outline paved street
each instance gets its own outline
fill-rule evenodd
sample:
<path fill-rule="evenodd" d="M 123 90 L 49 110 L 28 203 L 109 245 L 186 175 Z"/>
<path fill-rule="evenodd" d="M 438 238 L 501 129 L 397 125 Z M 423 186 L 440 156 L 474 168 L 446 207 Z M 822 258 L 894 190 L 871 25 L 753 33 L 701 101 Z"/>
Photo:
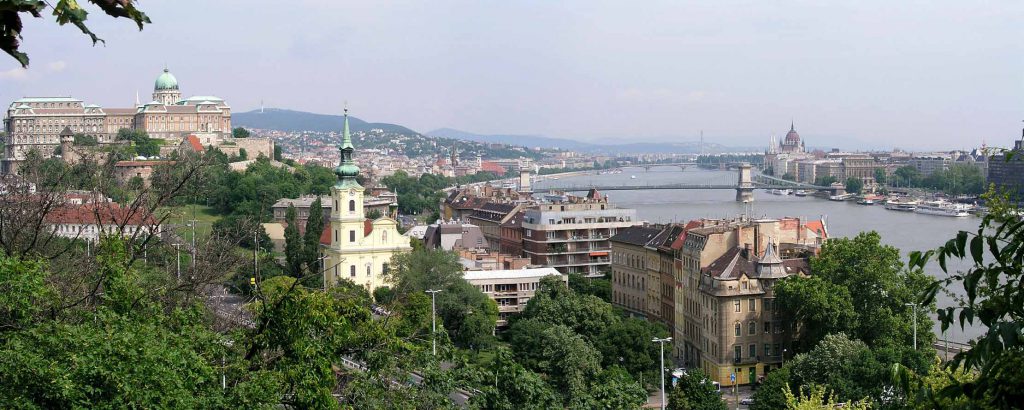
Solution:
<path fill-rule="evenodd" d="M 723 399 L 727 402 L 729 409 L 746 409 L 749 407 L 745 405 L 737 405 L 737 402 L 744 399 L 752 396 L 753 392 L 752 388 L 748 386 L 741 386 L 738 390 L 737 394 L 733 394 L 732 388 L 727 387 L 723 387 Z M 650 396 L 644 408 L 658 409 L 661 408 L 661 395 L 660 390 L 655 390 Z"/>

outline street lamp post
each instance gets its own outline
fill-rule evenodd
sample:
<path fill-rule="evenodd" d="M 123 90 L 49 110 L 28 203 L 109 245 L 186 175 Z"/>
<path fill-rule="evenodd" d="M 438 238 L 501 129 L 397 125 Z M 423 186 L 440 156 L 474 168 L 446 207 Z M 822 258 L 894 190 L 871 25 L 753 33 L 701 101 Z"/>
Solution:
<path fill-rule="evenodd" d="M 917 304 L 911 303 L 905 303 L 905 306 L 909 306 L 912 307 L 913 316 L 912 320 L 913 330 L 913 344 L 914 350 L 917 350 L 917 316 L 916 312 L 917 308 Z"/>
<path fill-rule="evenodd" d="M 431 294 L 432 302 L 431 306 L 432 308 L 432 352 L 435 357 L 436 355 L 436 294 L 443 290 L 426 290 L 425 292 Z"/>
<path fill-rule="evenodd" d="M 659 343 L 660 347 L 660 366 L 659 370 L 661 377 L 661 409 L 664 410 L 666 406 L 665 381 L 664 353 L 664 343 L 673 341 L 671 337 L 665 338 L 656 338 L 652 339 L 652 342 Z"/>
<path fill-rule="evenodd" d="M 171 245 L 176 248 L 176 277 L 180 282 L 180 246 L 182 246 L 183 245 L 179 243 L 175 243 Z"/>

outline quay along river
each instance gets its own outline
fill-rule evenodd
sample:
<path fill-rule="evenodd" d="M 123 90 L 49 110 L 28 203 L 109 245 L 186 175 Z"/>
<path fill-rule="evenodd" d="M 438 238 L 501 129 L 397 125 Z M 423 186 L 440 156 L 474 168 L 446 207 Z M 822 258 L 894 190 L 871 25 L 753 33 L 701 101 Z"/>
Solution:
<path fill-rule="evenodd" d="M 975 216 L 956 218 L 886 210 L 881 203 L 871 206 L 859 205 L 851 201 L 836 202 L 810 196 L 774 195 L 764 190 L 756 190 L 751 204 L 735 202 L 735 190 L 640 190 L 602 191 L 615 206 L 637 209 L 638 219 L 654 223 L 682 222 L 700 218 L 729 218 L 748 213 L 755 218 L 799 217 L 805 220 L 825 218 L 830 237 L 852 237 L 863 231 L 878 231 L 884 243 L 900 249 L 906 262 L 911 251 L 934 249 L 954 237 L 959 230 L 976 231 L 981 218 Z M 704 170 L 693 166 L 682 171 L 677 167 L 654 167 L 647 171 L 641 167 L 625 167 L 621 173 L 600 175 L 594 174 L 567 176 L 536 182 L 533 189 L 541 194 L 545 187 L 560 186 L 601 185 L 605 186 L 683 184 L 736 184 L 737 171 Z M 944 337 L 954 342 L 965 342 L 980 335 L 982 330 L 978 328 L 961 329 L 952 325 Z M 926 266 L 926 273 L 934 277 L 946 277 L 944 273 L 934 261 Z M 940 293 L 938 299 L 938 307 L 950 306 L 951 301 L 949 297 Z M 950 272 L 967 266 L 954 261 L 949 264 Z M 937 321 L 933 330 L 942 339 Z"/>

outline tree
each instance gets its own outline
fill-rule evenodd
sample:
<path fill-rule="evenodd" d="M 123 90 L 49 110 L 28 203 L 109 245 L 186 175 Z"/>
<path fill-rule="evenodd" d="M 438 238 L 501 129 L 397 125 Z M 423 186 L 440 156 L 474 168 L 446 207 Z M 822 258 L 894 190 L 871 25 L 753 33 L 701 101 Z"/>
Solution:
<path fill-rule="evenodd" d="M 875 168 L 873 173 L 874 177 L 876 183 L 884 186 L 887 182 L 887 176 L 886 172 L 884 168 Z"/>
<path fill-rule="evenodd" d="M 273 155 L 273 159 L 276 161 L 282 161 L 283 159 L 283 150 L 280 146 L 275 144 L 274 149 Z"/>
<path fill-rule="evenodd" d="M 559 276 L 549 276 L 541 279 L 539 287 L 534 296 L 520 315 L 519 319 L 532 319 L 554 325 L 564 325 L 585 338 L 589 341 L 594 341 L 609 327 L 617 322 L 619 318 L 610 304 L 594 296 L 588 295 L 581 295 L 571 292 Z"/>
<path fill-rule="evenodd" d="M 303 241 L 304 263 L 308 272 L 317 272 L 322 274 L 324 269 L 321 267 L 320 258 L 320 237 L 324 230 L 324 221 L 321 200 L 318 196 L 310 206 L 306 223 Z"/>
<path fill-rule="evenodd" d="M 284 234 L 285 244 L 286 269 L 289 275 L 297 278 L 302 276 L 302 268 L 306 261 L 303 240 L 299 231 L 295 207 L 290 204 L 286 212 L 285 221 L 286 225 Z"/>
<path fill-rule="evenodd" d="M 533 359 L 526 361 L 532 364 L 534 370 L 547 376 L 550 384 L 566 398 L 566 404 L 570 406 L 574 403 L 585 404 L 588 396 L 588 387 L 591 381 L 601 370 L 601 354 L 580 336 L 567 327 L 561 325 L 547 326 L 543 331 L 534 335 L 534 343 L 530 343 L 531 351 L 521 346 L 513 346 L 518 357 L 528 356 Z"/>
<path fill-rule="evenodd" d="M 845 184 L 846 191 L 852 193 L 857 194 L 861 193 L 863 186 L 863 182 L 860 178 L 854 177 L 850 177 L 846 179 Z"/>
<path fill-rule="evenodd" d="M 77 146 L 94 146 L 98 145 L 98 140 L 94 136 L 78 133 L 74 134 L 74 140 L 73 144 Z"/>
<path fill-rule="evenodd" d="M 807 351 L 814 346 L 828 334 L 856 329 L 858 316 L 853 305 L 853 298 L 847 288 L 827 281 L 819 277 L 806 277 L 792 276 L 779 281 L 775 287 L 776 302 L 779 310 L 787 322 L 796 325 L 790 331 L 800 335 L 792 351 Z"/>
<path fill-rule="evenodd" d="M 232 137 L 237 138 L 247 138 L 251 136 L 250 131 L 242 127 L 236 127 L 232 129 Z"/>
<path fill-rule="evenodd" d="M 811 272 L 825 281 L 843 287 L 849 291 L 857 319 L 854 327 L 847 327 L 851 337 L 861 340 L 875 349 L 883 347 L 905 348 L 912 345 L 913 333 L 912 322 L 913 309 L 906 305 L 918 302 L 916 295 L 926 289 L 931 280 L 920 268 L 903 266 L 898 248 L 881 244 L 881 238 L 876 231 L 859 233 L 855 238 L 833 238 L 824 244 L 819 255 L 810 260 Z M 920 365 L 927 367 L 935 335 L 931 332 L 932 324 L 925 308 L 918 309 L 917 325 L 918 344 L 922 352 L 928 352 L 914 360 L 925 360 Z"/>
<path fill-rule="evenodd" d="M 604 367 L 621 366 L 630 374 L 638 378 L 640 374 L 645 374 L 644 380 L 652 382 L 657 380 L 658 374 L 656 370 L 659 366 L 661 353 L 659 345 L 650 341 L 656 337 L 668 337 L 668 331 L 661 326 L 645 320 L 633 318 L 627 318 L 610 325 L 592 344 L 602 353 L 602 363 Z"/>
<path fill-rule="evenodd" d="M 667 409 L 674 410 L 726 410 L 727 406 L 720 394 L 701 369 L 689 369 L 681 378 L 677 380 L 677 384 L 668 392 L 668 404 Z"/>
<path fill-rule="evenodd" d="M 135 154 L 150 157 L 159 155 L 160 147 L 160 141 L 149 137 L 145 131 L 139 130 L 125 129 L 123 128 L 118 131 L 117 139 L 120 140 L 130 141 L 134 149 Z"/>
<path fill-rule="evenodd" d="M 611 303 L 612 290 L 611 281 L 606 278 L 589 278 L 577 273 L 569 273 L 569 287 L 578 294 L 585 295 L 592 295 L 597 297 L 606 302 Z"/>
<path fill-rule="evenodd" d="M 26 1 L 8 1 L 4 8 L 4 13 L 0 15 L 0 27 L 4 28 L 0 33 L 0 49 L 12 56 L 24 67 L 29 66 L 29 58 L 27 54 L 20 51 L 20 41 L 22 37 L 22 15 L 27 14 L 39 19 L 47 7 L 52 7 L 56 22 L 62 26 L 69 23 L 75 26 L 84 34 L 90 37 L 94 45 L 98 42 L 105 42 L 91 31 L 86 24 L 88 13 L 77 1 L 61 0 L 52 4 L 42 1 L 28 0 Z M 134 21 L 141 32 L 144 25 L 151 22 L 148 16 L 136 7 L 133 0 L 88 0 L 93 4 L 100 8 L 104 13 L 115 18 L 126 18 Z"/>
<path fill-rule="evenodd" d="M 515 361 L 511 352 L 504 348 L 498 348 L 495 357 L 488 368 L 485 380 L 493 380 L 493 384 L 488 384 L 481 389 L 481 393 L 473 396 L 469 403 L 471 408 L 501 410 L 555 408 L 560 407 L 560 397 L 545 382 L 539 375 L 526 369 Z"/>
<path fill-rule="evenodd" d="M 911 253 L 910 266 L 923 267 L 932 259 L 936 259 L 941 269 L 949 274 L 946 278 L 935 279 L 919 293 L 923 305 L 932 306 L 938 292 L 959 289 L 965 297 L 956 299 L 954 306 L 937 309 L 936 313 L 943 331 L 956 324 L 963 326 L 977 325 L 984 329 L 984 333 L 973 341 L 971 349 L 959 353 L 945 365 L 948 370 L 955 371 L 962 369 L 976 373 L 975 380 L 953 380 L 949 386 L 931 393 L 941 398 L 952 400 L 965 395 L 973 405 L 1011 408 L 1024 401 L 1024 371 L 1024 339 L 1020 336 L 1024 327 L 1024 312 L 1021 308 L 1024 297 L 1024 266 L 1021 261 L 1024 254 L 1024 226 L 1018 208 L 1012 204 L 1007 194 L 1001 194 L 991 190 L 984 196 L 991 210 L 982 220 L 976 232 L 962 231 L 937 250 Z M 969 265 L 951 272 L 948 262 L 952 259 L 964 260 Z"/>
<path fill-rule="evenodd" d="M 878 381 L 887 379 L 886 367 L 879 363 L 867 345 L 858 340 L 850 339 L 844 332 L 827 336 L 809 352 L 797 355 L 786 366 L 791 367 L 789 381 L 792 386 L 801 388 L 814 385 L 827 387 L 838 400 L 843 401 L 859 400 L 870 398 L 877 400 L 881 398 L 883 385 Z"/>
<path fill-rule="evenodd" d="M 818 176 L 815 180 L 815 185 L 822 186 L 829 186 L 833 183 L 838 182 L 838 180 L 835 176 L 827 175 Z"/>
<path fill-rule="evenodd" d="M 794 395 L 789 389 L 785 390 L 786 398 L 786 404 L 785 408 L 789 410 L 829 410 L 837 408 L 847 408 L 853 410 L 867 410 L 872 407 L 868 403 L 862 402 L 858 402 L 850 403 L 850 405 L 840 404 L 842 402 L 836 402 L 834 395 L 829 394 L 824 387 L 813 385 L 800 388 L 800 395 Z"/>
<path fill-rule="evenodd" d="M 794 175 L 790 173 L 786 172 L 788 173 L 784 173 L 781 177 L 782 179 L 790 181 L 796 181 L 796 179 Z"/>
<path fill-rule="evenodd" d="M 907 165 L 898 168 L 894 171 L 893 180 L 897 186 L 911 187 L 915 187 L 920 184 L 921 174 L 914 166 Z"/>
<path fill-rule="evenodd" d="M 374 220 L 378 219 L 383 216 L 382 215 L 379 209 L 372 209 L 371 211 L 367 213 L 366 217 L 369 219 Z"/>
<path fill-rule="evenodd" d="M 593 382 L 589 393 L 591 397 L 588 403 L 589 408 L 612 409 L 636 409 L 643 405 L 648 399 L 647 391 L 636 381 L 632 379 L 626 370 L 616 366 L 608 368 L 597 375 Z"/>
<path fill-rule="evenodd" d="M 788 366 L 772 371 L 765 378 L 762 384 L 754 391 L 753 396 L 754 404 L 750 406 L 750 410 L 771 410 L 785 408 L 787 404 L 787 397 L 786 393 L 790 390 L 788 382 L 790 378 L 790 372 L 791 366 Z"/>

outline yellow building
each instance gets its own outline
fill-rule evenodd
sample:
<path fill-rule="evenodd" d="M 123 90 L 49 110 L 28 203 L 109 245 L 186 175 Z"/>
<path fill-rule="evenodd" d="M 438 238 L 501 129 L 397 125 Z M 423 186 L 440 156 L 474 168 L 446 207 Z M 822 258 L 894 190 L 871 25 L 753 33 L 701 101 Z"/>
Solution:
<path fill-rule="evenodd" d="M 366 219 L 364 211 L 364 189 L 356 180 L 359 170 L 352 158 L 354 148 L 351 141 L 346 108 L 345 113 L 340 165 L 334 169 L 339 181 L 331 188 L 332 207 L 330 220 L 321 237 L 322 253 L 325 257 L 323 274 L 326 288 L 345 278 L 372 291 L 378 287 L 391 285 L 385 276 L 388 271 L 392 256 L 398 253 L 411 251 L 410 239 L 399 233 L 397 221 L 386 216 L 373 220 Z"/>

